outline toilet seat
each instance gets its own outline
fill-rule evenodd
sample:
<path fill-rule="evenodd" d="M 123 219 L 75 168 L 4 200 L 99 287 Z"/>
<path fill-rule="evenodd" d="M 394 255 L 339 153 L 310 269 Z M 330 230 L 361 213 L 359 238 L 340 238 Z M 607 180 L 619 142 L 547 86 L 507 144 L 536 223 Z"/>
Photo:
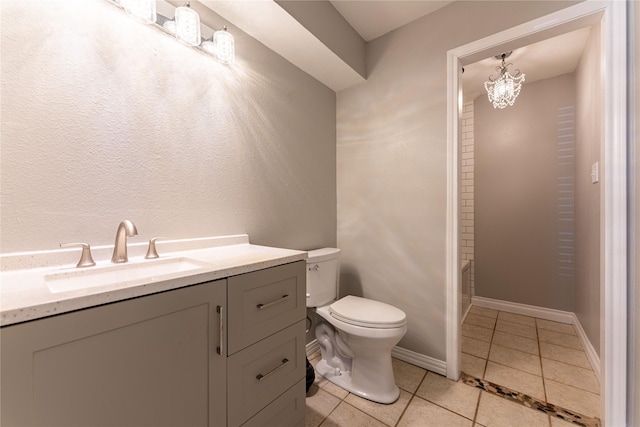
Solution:
<path fill-rule="evenodd" d="M 406 314 L 401 310 L 391 305 L 377 301 L 353 296 L 345 296 L 345 297 L 333 303 L 328 307 L 330 315 L 339 321 L 356 326 L 383 329 L 399 328 L 406 325 Z"/>

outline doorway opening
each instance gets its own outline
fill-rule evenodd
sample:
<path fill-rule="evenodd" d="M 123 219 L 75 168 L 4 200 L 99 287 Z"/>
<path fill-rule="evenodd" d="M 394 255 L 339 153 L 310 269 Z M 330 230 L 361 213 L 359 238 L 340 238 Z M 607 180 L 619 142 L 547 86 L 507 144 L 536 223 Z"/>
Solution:
<path fill-rule="evenodd" d="M 618 2 L 598 3 L 585 2 L 452 50 L 448 52 L 448 124 L 447 157 L 448 161 L 447 194 L 447 377 L 457 379 L 460 374 L 460 263 L 459 232 L 460 210 L 459 177 L 459 149 L 461 108 L 463 103 L 460 76 L 461 67 L 487 57 L 496 51 L 508 51 L 584 27 L 601 24 L 601 59 L 605 76 L 602 77 L 603 123 L 601 159 L 602 169 L 602 193 L 600 277 L 602 331 L 600 341 L 602 420 L 606 425 L 624 425 L 626 416 L 626 195 L 627 180 L 625 168 L 618 165 L 626 165 L 626 86 L 626 54 L 625 37 L 614 37 L 621 32 L 626 33 L 626 8 Z"/>

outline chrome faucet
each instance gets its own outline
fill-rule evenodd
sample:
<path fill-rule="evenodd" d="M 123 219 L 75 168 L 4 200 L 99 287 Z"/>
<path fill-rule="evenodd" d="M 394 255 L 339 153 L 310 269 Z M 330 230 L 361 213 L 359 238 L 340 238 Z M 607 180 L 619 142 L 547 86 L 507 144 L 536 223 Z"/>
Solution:
<path fill-rule="evenodd" d="M 116 235 L 114 249 L 111 261 L 114 263 L 123 263 L 128 261 L 127 248 L 127 237 L 137 236 L 138 232 L 134 224 L 129 220 L 124 220 L 119 224 Z"/>

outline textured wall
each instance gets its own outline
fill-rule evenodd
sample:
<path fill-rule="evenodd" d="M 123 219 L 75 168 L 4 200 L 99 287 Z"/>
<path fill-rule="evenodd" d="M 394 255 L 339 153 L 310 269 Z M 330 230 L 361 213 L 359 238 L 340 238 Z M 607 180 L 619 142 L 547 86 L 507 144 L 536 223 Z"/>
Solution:
<path fill-rule="evenodd" d="M 521 93 L 514 106 L 495 110 L 485 97 L 478 97 L 475 102 L 475 285 L 476 295 L 500 300 L 569 311 L 574 309 L 574 279 L 573 254 L 575 245 L 573 227 L 575 218 L 573 189 L 575 90 L 575 79 L 573 73 L 523 85 Z"/>
<path fill-rule="evenodd" d="M 243 33 L 230 27 L 236 38 L 238 62 L 228 69 L 204 54 L 184 46 L 156 29 L 137 22 L 105 0 L 1 1 L 1 252 L 56 248 L 60 242 L 83 241 L 95 244 L 112 244 L 118 222 L 126 217 L 137 225 L 142 240 L 155 236 L 181 238 L 248 233 L 253 243 L 303 249 L 336 245 L 335 93 Z"/>
<path fill-rule="evenodd" d="M 368 81 L 339 93 L 337 103 L 338 245 L 342 250 L 341 282 L 342 292 L 362 295 L 393 304 L 406 312 L 408 317 L 408 332 L 398 346 L 440 360 L 445 360 L 446 273 L 445 268 L 446 184 L 446 52 L 454 48 L 568 6 L 570 2 L 491 2 L 458 1 L 367 44 Z"/>

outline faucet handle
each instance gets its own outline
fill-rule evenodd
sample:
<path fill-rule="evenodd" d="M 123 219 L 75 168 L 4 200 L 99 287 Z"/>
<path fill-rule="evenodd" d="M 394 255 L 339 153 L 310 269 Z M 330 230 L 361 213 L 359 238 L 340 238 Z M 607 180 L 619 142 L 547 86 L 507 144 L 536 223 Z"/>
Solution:
<path fill-rule="evenodd" d="M 75 247 L 82 247 L 81 257 L 79 261 L 76 266 L 78 268 L 95 266 L 96 264 L 92 257 L 90 249 L 90 245 L 86 243 L 60 243 L 60 248 Z"/>
<path fill-rule="evenodd" d="M 154 237 L 149 240 L 149 244 L 147 254 L 145 255 L 145 259 L 152 259 L 159 258 L 159 256 L 156 249 L 156 241 L 159 240 L 163 240 L 167 238 L 165 237 Z"/>

